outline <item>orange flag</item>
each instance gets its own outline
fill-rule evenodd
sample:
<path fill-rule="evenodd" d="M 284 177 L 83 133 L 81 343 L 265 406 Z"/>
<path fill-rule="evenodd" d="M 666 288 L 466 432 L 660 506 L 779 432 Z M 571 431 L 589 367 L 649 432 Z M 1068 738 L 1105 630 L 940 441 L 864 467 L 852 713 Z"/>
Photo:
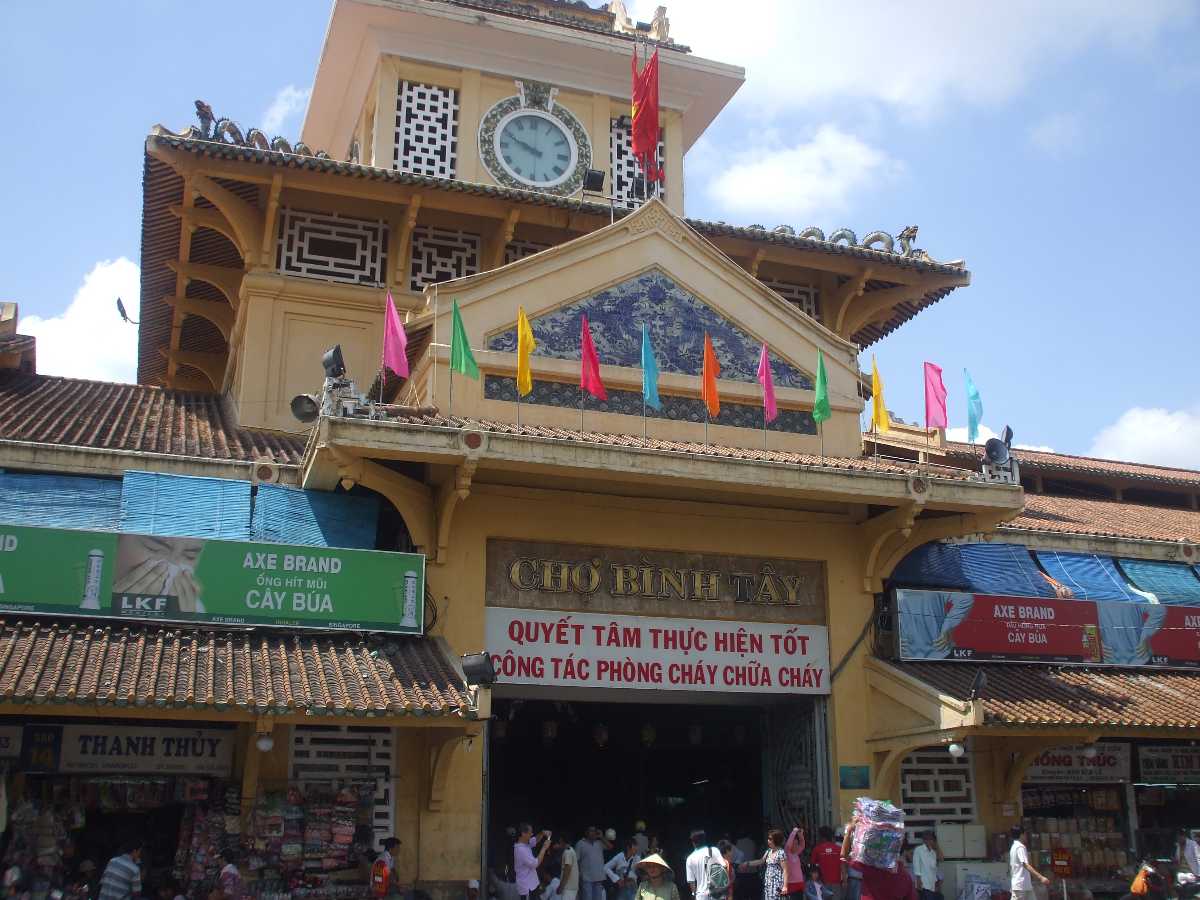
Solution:
<path fill-rule="evenodd" d="M 702 375 L 702 399 L 707 409 L 710 419 L 715 419 L 719 416 L 720 406 L 717 384 L 717 379 L 720 373 L 720 367 L 710 337 L 706 331 L 704 341 L 704 351 Z"/>

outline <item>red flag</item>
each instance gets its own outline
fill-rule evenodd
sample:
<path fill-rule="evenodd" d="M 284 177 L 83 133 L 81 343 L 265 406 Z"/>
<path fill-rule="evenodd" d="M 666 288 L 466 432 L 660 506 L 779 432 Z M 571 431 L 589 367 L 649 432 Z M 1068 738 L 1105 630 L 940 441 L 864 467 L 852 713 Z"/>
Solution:
<path fill-rule="evenodd" d="M 633 155 L 637 158 L 648 181 L 664 181 L 665 177 L 657 159 L 659 132 L 659 56 L 656 48 L 640 75 L 638 71 L 637 48 L 635 44 L 632 66 L 632 118 L 631 143 Z"/>
<path fill-rule="evenodd" d="M 947 416 L 947 391 L 943 383 L 941 366 L 925 361 L 924 366 L 925 390 L 926 428 L 944 428 L 948 427 Z"/>
<path fill-rule="evenodd" d="M 607 401 L 608 397 L 600 375 L 598 356 L 593 343 L 587 316 L 583 314 L 581 330 L 581 374 L 580 387 L 598 400 Z"/>
<path fill-rule="evenodd" d="M 398 376 L 407 379 L 410 375 L 407 353 L 407 337 L 389 289 L 386 298 L 382 365 Z"/>
<path fill-rule="evenodd" d="M 704 342 L 704 350 L 702 372 L 702 399 L 707 409 L 710 418 L 715 419 L 720 415 L 720 405 L 717 384 L 717 378 L 720 373 L 720 368 L 711 339 L 706 331 Z"/>

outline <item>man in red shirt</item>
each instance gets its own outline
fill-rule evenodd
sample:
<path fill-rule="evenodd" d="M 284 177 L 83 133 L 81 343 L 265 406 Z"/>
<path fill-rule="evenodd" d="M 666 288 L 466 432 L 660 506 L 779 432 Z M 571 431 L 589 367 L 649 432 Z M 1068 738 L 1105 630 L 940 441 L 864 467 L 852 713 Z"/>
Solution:
<path fill-rule="evenodd" d="M 811 851 L 811 861 L 819 869 L 823 886 L 829 888 L 832 893 L 832 900 L 842 900 L 844 892 L 843 864 L 841 859 L 842 847 L 834 841 L 834 834 L 830 827 L 824 826 L 819 829 L 819 840 Z"/>

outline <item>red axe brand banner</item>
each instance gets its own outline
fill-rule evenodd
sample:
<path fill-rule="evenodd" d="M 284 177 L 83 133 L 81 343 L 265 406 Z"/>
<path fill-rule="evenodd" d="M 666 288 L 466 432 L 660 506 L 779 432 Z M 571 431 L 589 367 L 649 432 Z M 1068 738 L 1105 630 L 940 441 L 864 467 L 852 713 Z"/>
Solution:
<path fill-rule="evenodd" d="M 912 660 L 1008 660 L 1127 666 L 1200 667 L 1200 609 L 1159 604 L 1014 597 L 946 591 L 897 590 L 896 595 L 901 658 Z"/>
<path fill-rule="evenodd" d="M 424 556 L 414 554 L 0 525 L 0 611 L 219 624 L 243 624 L 421 633 L 424 602 Z"/>

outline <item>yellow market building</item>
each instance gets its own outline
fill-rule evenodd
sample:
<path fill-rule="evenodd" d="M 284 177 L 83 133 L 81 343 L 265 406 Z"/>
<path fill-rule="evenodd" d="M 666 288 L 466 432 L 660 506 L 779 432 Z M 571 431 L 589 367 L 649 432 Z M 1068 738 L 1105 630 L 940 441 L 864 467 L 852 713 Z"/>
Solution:
<path fill-rule="evenodd" d="M 262 822 L 289 816 L 263 808 L 262 797 L 311 783 L 372 782 L 372 840 L 395 834 L 398 879 L 441 897 L 455 896 L 503 850 L 505 825 L 630 830 L 643 819 L 674 855 L 694 824 L 760 841 L 764 824 L 842 823 L 862 793 L 904 802 L 922 780 L 949 784 L 925 794 L 956 798 L 945 818 L 996 833 L 1021 817 L 1023 776 L 1047 749 L 1110 738 L 1184 739 L 1200 722 L 1190 674 L 1105 675 L 1111 695 L 1130 677 L 1155 679 L 1189 698 L 1178 717 L 1104 718 L 1097 685 L 1087 717 L 1006 715 L 991 695 L 971 696 L 973 667 L 897 660 L 885 641 L 895 567 L 930 541 L 1038 541 L 1021 482 L 982 474 L 975 452 L 924 435 L 866 446 L 859 425 L 870 386 L 858 354 L 971 279 L 962 261 L 938 262 L 916 246 L 917 229 L 865 234 L 786 225 L 738 227 L 686 218 L 683 157 L 743 82 L 743 69 L 696 57 L 672 37 L 665 13 L 646 25 L 567 1 L 336 0 L 300 142 L 243 129 L 198 101 L 198 124 L 180 131 L 156 125 L 146 137 L 138 385 L 108 385 L 35 375 L 32 342 L 17 335 L 14 309 L 0 338 L 0 465 L 12 473 L 117 482 L 123 497 L 137 473 L 244 483 L 247 505 L 280 490 L 379 503 L 379 535 L 369 548 L 425 558 L 423 634 L 399 635 L 41 619 L 15 611 L 0 636 L 0 728 L 46 722 L 219 729 L 231 744 L 221 771 L 234 788 L 225 810 L 256 853 Z M 629 64 L 637 46 L 660 52 L 663 184 L 644 184 L 629 150 Z M 1164 535 L 1131 528 L 1113 553 L 1166 561 L 1167 547 L 1200 543 L 1193 494 Z M 386 294 L 405 317 L 410 378 L 380 375 Z M 608 399 L 585 398 L 579 388 L 581 316 L 589 317 Z M 535 338 L 531 392 L 517 400 L 517 309 L 527 313 Z M 706 334 L 720 360 L 720 414 L 706 416 L 698 377 Z M 450 370 L 456 308 L 480 371 L 476 379 Z M 756 365 L 768 345 L 780 417 L 765 425 Z M 643 324 L 655 352 L 662 411 L 643 406 Z M 469 683 L 459 657 L 489 651 L 499 672 L 495 685 Z M 813 419 L 818 353 L 827 371 L 831 417 L 818 427 Z M 988 676 L 996 693 L 1038 692 L 997 662 Z M 24 746 L 11 776 L 51 791 L 50 773 L 23 773 Z M 1076 511 L 1077 535 L 1095 531 L 1099 510 Z M 346 367 L 323 370 L 322 355 L 336 343 Z"/>

